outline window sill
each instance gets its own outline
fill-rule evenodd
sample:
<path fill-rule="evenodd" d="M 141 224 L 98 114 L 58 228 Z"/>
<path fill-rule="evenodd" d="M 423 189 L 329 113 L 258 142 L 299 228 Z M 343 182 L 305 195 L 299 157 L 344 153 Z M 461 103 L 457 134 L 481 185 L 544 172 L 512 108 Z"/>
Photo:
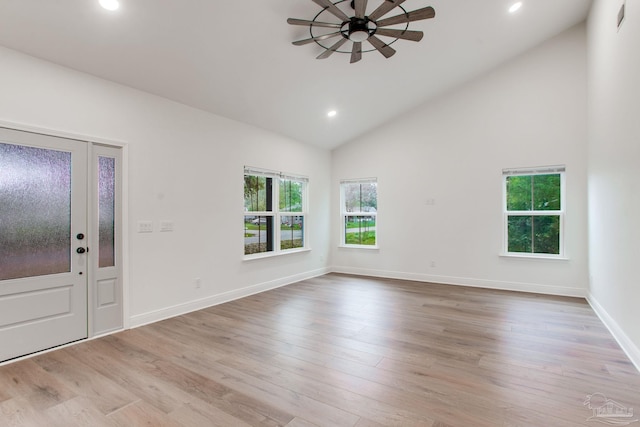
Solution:
<path fill-rule="evenodd" d="M 368 245 L 345 245 L 343 244 L 338 246 L 339 248 L 354 249 L 376 250 L 379 250 L 379 246 L 375 245 L 376 246 Z"/>
<path fill-rule="evenodd" d="M 559 255 L 542 254 L 508 253 L 500 253 L 498 257 L 507 258 L 532 259 L 555 260 L 564 261 L 568 261 L 569 259 L 568 257 Z"/>
<path fill-rule="evenodd" d="M 258 259 L 262 259 L 282 256 L 292 254 L 302 253 L 311 251 L 311 248 L 302 248 L 298 249 L 292 249 L 283 251 L 262 253 L 243 256 L 242 261 L 250 261 Z"/>

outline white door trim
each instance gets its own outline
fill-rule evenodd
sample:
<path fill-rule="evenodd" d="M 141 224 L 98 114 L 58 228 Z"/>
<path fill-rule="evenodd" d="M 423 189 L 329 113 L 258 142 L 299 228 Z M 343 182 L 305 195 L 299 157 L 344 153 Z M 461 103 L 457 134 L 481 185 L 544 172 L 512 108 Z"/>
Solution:
<path fill-rule="evenodd" d="M 87 142 L 89 144 L 94 143 L 122 148 L 122 171 L 121 175 L 122 183 L 122 250 L 122 276 L 123 310 L 123 329 L 129 329 L 131 324 L 130 319 L 130 286 L 129 273 L 130 269 L 129 264 L 129 193 L 128 189 L 129 175 L 129 144 L 125 141 L 66 131 L 0 119 L 0 127 L 52 136 L 78 140 Z M 91 332 L 88 338 L 92 338 Z"/>

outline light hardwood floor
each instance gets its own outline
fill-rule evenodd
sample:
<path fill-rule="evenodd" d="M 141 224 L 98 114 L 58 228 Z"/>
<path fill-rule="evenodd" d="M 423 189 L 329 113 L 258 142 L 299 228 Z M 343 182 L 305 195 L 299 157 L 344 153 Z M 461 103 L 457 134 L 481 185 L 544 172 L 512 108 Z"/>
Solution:
<path fill-rule="evenodd" d="M 332 274 L 59 350 L 0 367 L 0 426 L 290 426 L 430 426 L 434 427 L 529 426 L 596 426 L 605 424 L 588 419 L 594 411 L 584 404 L 588 396 L 597 392 L 627 408 L 640 412 L 640 375 L 584 300 L 568 298 Z M 592 408 L 604 403 L 602 396 L 594 395 Z"/>

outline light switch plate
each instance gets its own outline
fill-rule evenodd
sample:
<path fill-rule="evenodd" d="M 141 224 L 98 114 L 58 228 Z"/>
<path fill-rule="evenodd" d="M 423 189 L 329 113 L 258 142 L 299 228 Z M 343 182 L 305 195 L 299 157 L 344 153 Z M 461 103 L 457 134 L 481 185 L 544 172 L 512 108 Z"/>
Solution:
<path fill-rule="evenodd" d="M 174 230 L 174 222 L 169 220 L 164 220 L 160 221 L 160 231 L 163 232 L 170 232 Z"/>
<path fill-rule="evenodd" d="M 153 232 L 153 222 L 151 221 L 138 221 L 137 226 L 138 232 L 141 233 L 149 233 Z"/>

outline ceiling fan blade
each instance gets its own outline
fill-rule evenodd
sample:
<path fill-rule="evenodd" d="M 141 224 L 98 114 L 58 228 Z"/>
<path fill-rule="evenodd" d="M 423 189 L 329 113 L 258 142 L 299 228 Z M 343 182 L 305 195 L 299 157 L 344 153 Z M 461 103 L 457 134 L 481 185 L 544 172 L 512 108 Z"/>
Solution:
<path fill-rule="evenodd" d="M 367 4 L 367 0 L 354 0 L 354 5 L 356 19 L 357 18 L 363 19 L 365 16 Z"/>
<path fill-rule="evenodd" d="M 369 15 L 369 19 L 374 21 L 376 20 L 407 0 L 386 0 L 376 9 Z"/>
<path fill-rule="evenodd" d="M 408 13 L 399 15 L 379 21 L 376 23 L 378 27 L 382 27 L 390 25 L 412 22 L 414 21 L 432 18 L 435 16 L 435 11 L 432 6 L 424 8 L 409 12 Z"/>
<path fill-rule="evenodd" d="M 378 28 L 374 34 L 385 36 L 414 41 L 419 42 L 423 37 L 423 32 L 421 31 L 404 30 L 392 29 Z"/>
<path fill-rule="evenodd" d="M 381 54 L 387 58 L 391 57 L 392 56 L 396 53 L 395 49 L 392 48 L 376 37 L 372 35 L 368 39 L 368 40 Z"/>
<path fill-rule="evenodd" d="M 354 42 L 353 44 L 351 56 L 350 63 L 354 63 L 359 61 L 361 59 L 362 55 L 362 43 L 360 42 Z"/>
<path fill-rule="evenodd" d="M 317 59 L 325 59 L 329 57 L 330 56 L 342 46 L 348 39 L 347 39 L 343 37 L 342 39 L 337 42 L 316 58 Z"/>
<path fill-rule="evenodd" d="M 341 28 L 342 24 L 334 23 L 330 23 L 314 21 L 305 20 L 292 18 L 288 18 L 286 22 L 292 25 L 313 26 L 317 27 L 336 28 Z"/>
<path fill-rule="evenodd" d="M 329 0 L 313 0 L 315 3 L 325 8 L 331 13 L 343 21 L 348 21 L 350 18 Z"/>
<path fill-rule="evenodd" d="M 342 34 L 341 32 L 334 32 L 336 33 L 331 33 L 306 39 L 295 41 L 291 43 L 295 45 L 298 46 L 304 45 L 318 41 L 324 40 L 335 37 Z"/>

